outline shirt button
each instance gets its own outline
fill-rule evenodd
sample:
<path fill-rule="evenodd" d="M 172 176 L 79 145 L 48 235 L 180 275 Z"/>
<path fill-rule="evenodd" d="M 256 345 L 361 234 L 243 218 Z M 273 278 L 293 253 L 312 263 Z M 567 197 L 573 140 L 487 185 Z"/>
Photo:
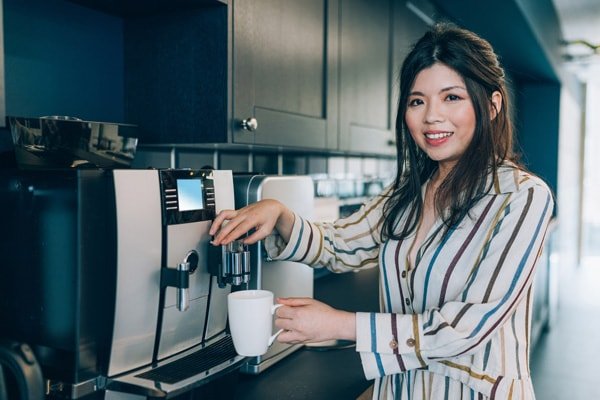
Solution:
<path fill-rule="evenodd" d="M 398 347 L 398 343 L 397 343 L 396 339 L 392 339 L 389 344 L 389 347 L 392 349 L 396 349 Z"/>
<path fill-rule="evenodd" d="M 409 298 L 405 298 L 405 303 L 408 307 L 410 304 L 410 299 Z"/>
<path fill-rule="evenodd" d="M 406 342 L 407 346 L 412 347 L 413 347 L 417 344 L 416 343 L 415 339 L 411 338 L 408 338 Z"/>
<path fill-rule="evenodd" d="M 405 272 L 407 271 L 402 271 L 401 276 L 402 278 L 406 278 L 407 273 Z"/>

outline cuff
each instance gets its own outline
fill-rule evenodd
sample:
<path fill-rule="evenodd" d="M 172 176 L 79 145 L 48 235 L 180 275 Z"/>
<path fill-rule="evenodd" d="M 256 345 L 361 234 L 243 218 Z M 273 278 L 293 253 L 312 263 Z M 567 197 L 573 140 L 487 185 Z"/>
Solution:
<path fill-rule="evenodd" d="M 418 315 L 411 315 L 375 313 L 356 313 L 356 350 L 360 353 L 365 376 L 369 379 L 427 366 L 421 355 L 420 350 L 421 335 Z"/>
<path fill-rule="evenodd" d="M 275 260 L 289 260 L 303 262 L 312 242 L 313 230 L 309 223 L 299 216 L 298 214 L 294 213 L 294 222 L 289 242 L 285 242 L 281 236 L 276 231 L 264 239 L 264 245 L 269 258 Z"/>

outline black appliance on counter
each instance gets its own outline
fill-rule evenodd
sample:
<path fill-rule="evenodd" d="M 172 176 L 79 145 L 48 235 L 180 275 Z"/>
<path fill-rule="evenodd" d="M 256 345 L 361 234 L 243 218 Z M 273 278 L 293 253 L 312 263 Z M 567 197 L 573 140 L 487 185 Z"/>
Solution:
<path fill-rule="evenodd" d="M 174 169 L 158 170 L 108 169 L 70 161 L 69 167 L 50 168 L 47 161 L 71 153 L 63 148 L 51 157 L 40 156 L 41 148 L 36 148 L 24 158 L 26 169 L 0 169 L 0 205 L 4 211 L 0 236 L 0 339 L 29 344 L 43 374 L 45 396 L 49 398 L 90 398 L 117 399 L 172 398 L 240 366 L 244 359 L 236 354 L 227 330 L 226 298 L 231 289 L 222 273 L 209 268 L 209 226 L 219 209 L 234 207 L 232 171 Z M 217 251 L 224 269 L 229 256 L 224 248 Z M 33 164 L 30 155 L 45 162 Z M 248 279 L 250 266 L 244 266 Z"/>

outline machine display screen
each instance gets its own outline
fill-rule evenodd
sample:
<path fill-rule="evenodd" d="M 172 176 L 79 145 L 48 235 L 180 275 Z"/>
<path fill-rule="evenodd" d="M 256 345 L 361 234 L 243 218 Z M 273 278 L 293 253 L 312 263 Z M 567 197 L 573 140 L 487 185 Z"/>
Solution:
<path fill-rule="evenodd" d="M 179 211 L 184 211 L 201 210 L 205 208 L 204 204 L 203 187 L 203 183 L 201 179 L 177 179 L 178 205 Z"/>

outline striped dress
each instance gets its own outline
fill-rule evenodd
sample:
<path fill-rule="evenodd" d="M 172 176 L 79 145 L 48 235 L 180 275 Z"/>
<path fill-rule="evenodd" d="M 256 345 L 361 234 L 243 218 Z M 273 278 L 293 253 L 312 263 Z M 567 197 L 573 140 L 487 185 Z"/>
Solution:
<path fill-rule="evenodd" d="M 554 206 L 551 192 L 542 180 L 510 165 L 503 165 L 493 177 L 493 189 L 472 208 L 471 213 L 446 235 L 442 234 L 442 221 L 436 221 L 417 252 L 414 266 L 410 264 L 409 255 L 415 235 L 402 240 L 383 240 L 380 235 L 386 191 L 371 200 L 350 217 L 331 223 L 311 223 L 297 215 L 290 240 L 287 244 L 276 233 L 264 240 L 270 258 L 293 260 L 316 266 L 322 265 L 337 273 L 375 267 L 380 267 L 380 312 L 360 312 L 356 314 L 356 350 L 360 355 L 366 379 L 374 379 L 374 399 L 535 399 L 529 368 L 530 325 L 532 309 L 534 272 Z M 399 230 L 407 222 L 408 214 L 406 210 L 399 218 Z"/>

